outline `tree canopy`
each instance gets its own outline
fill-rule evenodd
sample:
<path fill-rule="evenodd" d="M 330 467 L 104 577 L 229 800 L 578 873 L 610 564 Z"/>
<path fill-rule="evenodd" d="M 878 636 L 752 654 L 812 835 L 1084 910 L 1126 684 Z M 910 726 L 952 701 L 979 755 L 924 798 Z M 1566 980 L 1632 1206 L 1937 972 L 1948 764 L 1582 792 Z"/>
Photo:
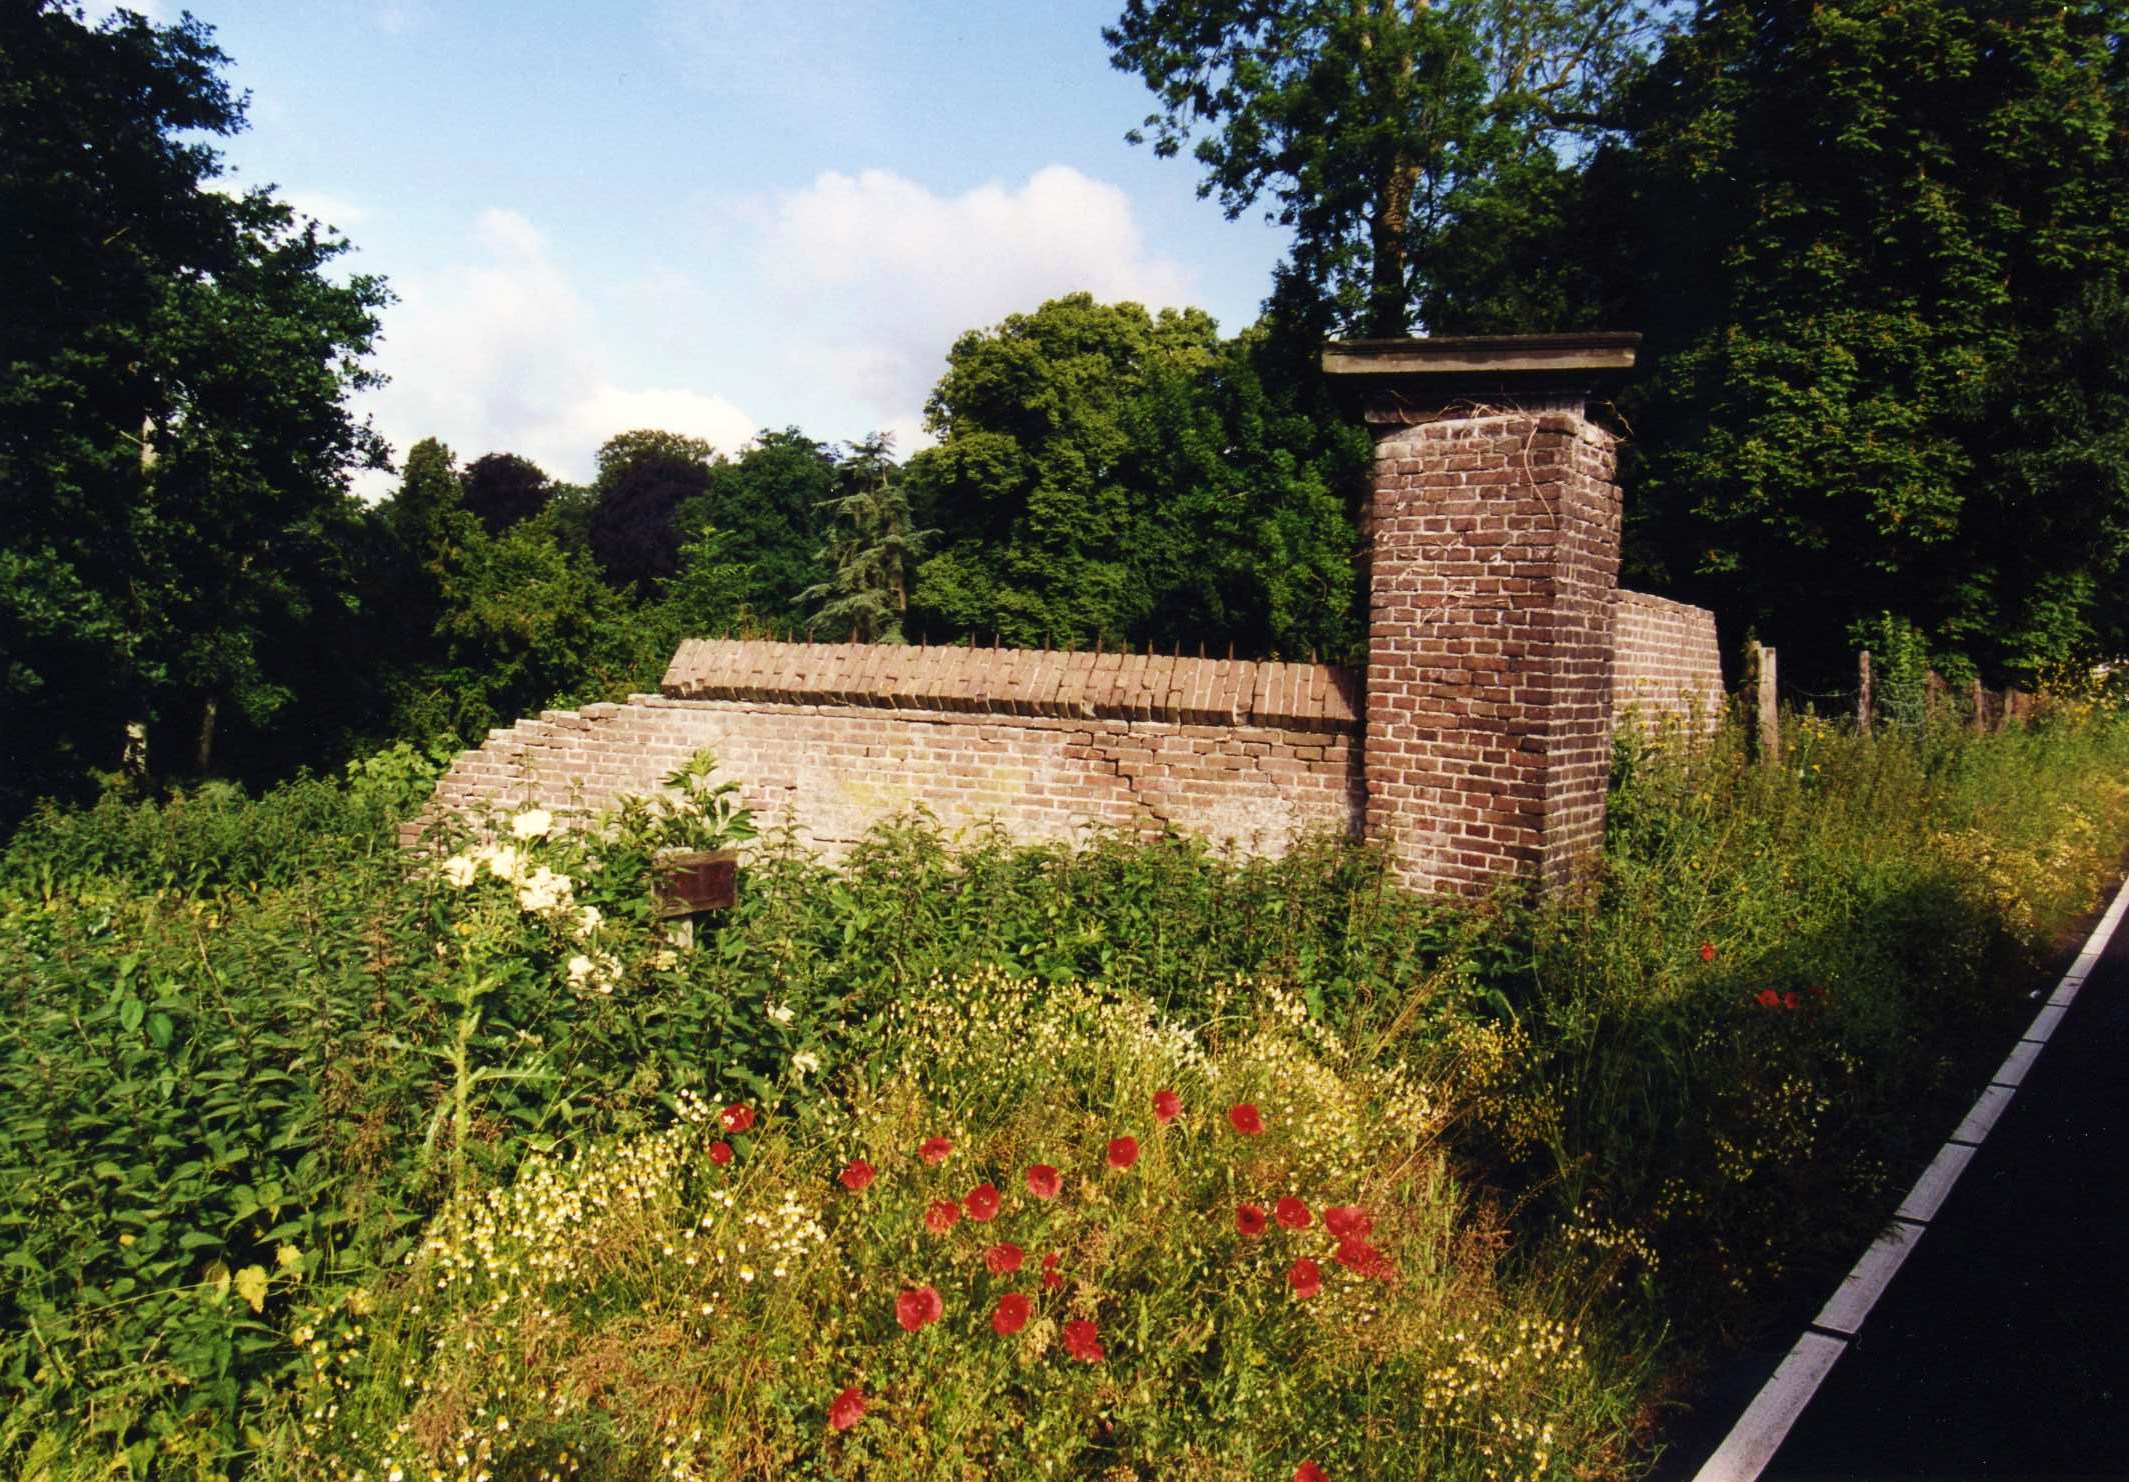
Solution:
<path fill-rule="evenodd" d="M 1378 338 L 1405 334 L 1413 305 L 1437 275 L 1438 240 L 1449 222 L 1486 209 L 1498 176 L 1552 168 L 1557 147 L 1598 127 L 1618 77 L 1642 54 L 1653 33 L 1650 7 L 1635 0 L 1128 0 L 1117 24 L 1104 30 L 1115 68 L 1140 76 L 1161 105 L 1130 138 L 1172 157 L 1196 134 L 1195 156 L 1205 169 L 1200 195 L 1216 195 L 1231 218 L 1270 195 L 1273 218 L 1295 230 L 1290 261 L 1299 278 L 1338 305 L 1344 325 Z"/>
<path fill-rule="evenodd" d="M 913 457 L 908 468 L 915 519 L 937 530 L 934 553 L 920 567 L 912 614 L 920 630 L 935 636 L 992 635 L 1023 645 L 1167 642 L 1293 653 L 1344 651 L 1352 639 L 1357 536 L 1346 508 L 1354 474 L 1365 466 L 1366 438 L 1335 418 L 1314 418 L 1294 383 L 1266 379 L 1270 342 L 1261 335 L 1225 342 L 1204 313 L 1102 304 L 1075 293 L 960 338 L 927 410 L 940 444 Z"/>
<path fill-rule="evenodd" d="M 210 28 L 190 18 L 162 27 L 121 11 L 95 29 L 50 1 L 12 7 L 0 49 L 0 401 L 0 718 L 7 758 L 0 811 L 14 812 L 38 792 L 74 788 L 88 769 L 117 765 L 127 721 L 150 726 L 156 757 L 210 755 L 218 713 L 267 733 L 316 680 L 307 645 L 349 599 L 343 559 L 355 513 L 345 474 L 382 456 L 374 436 L 348 413 L 346 395 L 370 379 L 363 366 L 386 295 L 380 279 L 325 273 L 347 245 L 260 190 L 225 194 L 212 141 L 244 126 L 244 102 L 229 92 Z"/>
<path fill-rule="evenodd" d="M 1914 0 L 1891 9 L 1859 0 L 1722 0 L 1704 5 L 1633 98 L 1624 142 L 1593 161 L 1585 191 L 1630 249 L 1590 273 L 1618 285 L 1599 315 L 1648 329 L 1643 380 L 1624 404 L 1637 433 L 1627 466 L 1635 558 L 1642 571 L 1810 654 L 1821 672 L 1844 660 L 1849 625 L 1887 610 L 1917 622 L 1941 649 L 2022 676 L 2122 646 L 2121 562 L 2129 536 L 2129 305 L 2129 111 L 2121 40 L 2129 13 L 2120 3 Z"/>

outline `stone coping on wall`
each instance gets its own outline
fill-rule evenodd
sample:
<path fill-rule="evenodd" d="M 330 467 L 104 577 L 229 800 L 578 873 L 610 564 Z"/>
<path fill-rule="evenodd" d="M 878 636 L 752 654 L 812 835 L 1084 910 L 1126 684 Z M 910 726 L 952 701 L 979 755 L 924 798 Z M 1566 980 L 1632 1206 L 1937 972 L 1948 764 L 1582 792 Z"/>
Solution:
<path fill-rule="evenodd" d="M 878 708 L 895 710 L 1248 727 L 1310 732 L 1358 732 L 1363 724 L 1360 676 L 1333 665 L 1185 657 L 1160 654 L 961 647 L 789 643 L 756 640 L 704 639 L 683 642 L 664 675 L 660 692 L 669 699 Z"/>

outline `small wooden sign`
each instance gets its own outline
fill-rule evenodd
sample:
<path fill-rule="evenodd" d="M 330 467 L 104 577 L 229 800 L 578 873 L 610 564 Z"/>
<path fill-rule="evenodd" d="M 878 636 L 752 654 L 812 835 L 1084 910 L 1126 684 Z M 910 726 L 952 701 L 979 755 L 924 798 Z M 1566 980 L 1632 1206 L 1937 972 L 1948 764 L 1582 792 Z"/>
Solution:
<path fill-rule="evenodd" d="M 661 920 L 684 917 L 730 908 L 736 901 L 736 854 L 735 850 L 675 852 L 661 857 L 654 862 L 654 916 Z"/>

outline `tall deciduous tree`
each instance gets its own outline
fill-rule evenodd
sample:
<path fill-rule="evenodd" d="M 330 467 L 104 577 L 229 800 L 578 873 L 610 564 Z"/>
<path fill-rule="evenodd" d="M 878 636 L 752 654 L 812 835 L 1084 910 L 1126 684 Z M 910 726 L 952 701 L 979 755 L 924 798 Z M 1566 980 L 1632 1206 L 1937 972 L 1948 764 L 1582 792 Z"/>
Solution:
<path fill-rule="evenodd" d="M 841 493 L 834 450 L 793 426 L 780 430 L 765 429 L 737 457 L 713 467 L 708 504 L 709 520 L 725 536 L 728 549 L 748 565 L 742 603 L 756 621 L 772 625 L 795 625 L 806 616 L 801 594 L 830 577 L 817 555 L 828 523 L 828 507 Z"/>
<path fill-rule="evenodd" d="M 1630 146 L 1593 166 L 1591 192 L 1631 200 L 1635 250 L 1618 318 L 1648 328 L 1650 377 L 1628 408 L 1639 432 L 1631 468 L 1635 547 L 1643 563 L 1831 673 L 1843 664 L 1848 624 L 1890 610 L 1991 670 L 2029 671 L 2123 644 L 2121 588 L 2129 542 L 2129 309 L 2129 68 L 2122 45 L 2129 9 L 2118 0 L 1907 0 L 1713 0 L 1670 47 L 1635 103 Z"/>
<path fill-rule="evenodd" d="M 1615 81 L 1652 35 L 1648 7 L 1637 0 L 1128 0 L 1119 21 L 1104 32 L 1116 68 L 1139 75 L 1161 104 L 1130 137 L 1172 157 L 1202 128 L 1193 152 L 1206 171 L 1199 193 L 1216 196 L 1232 218 L 1270 195 L 1275 219 L 1295 229 L 1291 263 L 1300 277 L 1339 304 L 1345 323 L 1375 337 L 1405 334 L 1413 301 L 1431 282 L 1433 247 L 1464 201 L 1483 202 L 1500 171 L 1549 167 L 1560 144 L 1597 126 Z"/>
<path fill-rule="evenodd" d="M 714 448 L 698 438 L 652 430 L 638 430 L 615 435 L 598 452 L 597 500 L 585 531 L 591 551 L 609 581 L 646 597 L 658 582 L 676 572 L 682 541 L 680 511 L 683 505 L 708 493 Z"/>
<path fill-rule="evenodd" d="M 498 535 L 517 522 L 543 512 L 553 497 L 553 486 L 546 473 L 530 460 L 507 452 L 486 453 L 467 466 L 461 477 L 463 507 L 478 519 L 489 536 Z"/>
<path fill-rule="evenodd" d="M 219 75 L 226 59 L 197 20 L 159 27 L 123 11 L 93 30 L 60 4 L 13 0 L 0 33 L 0 358 L 0 721 L 6 753 L 0 811 L 118 760 L 126 720 L 154 722 L 159 760 L 212 755 L 217 717 L 231 708 L 253 730 L 276 726 L 316 675 L 299 671 L 310 656 L 287 637 L 328 624 L 348 599 L 348 575 L 338 563 L 358 513 L 344 481 L 349 467 L 382 457 L 381 445 L 346 410 L 386 296 L 379 280 L 360 275 L 336 283 L 324 272 L 346 245 L 261 191 L 232 195 L 211 188 L 221 169 L 209 139 L 241 129 L 244 108 Z"/>
<path fill-rule="evenodd" d="M 1103 305 L 1076 293 L 959 340 L 927 409 L 940 444 L 913 457 L 907 469 L 917 521 L 936 528 L 937 551 L 920 568 L 912 621 L 931 637 L 998 636 L 1018 645 L 1159 642 L 1267 653 L 1345 652 L 1353 634 L 1355 528 L 1346 510 L 1353 475 L 1366 464 L 1367 439 L 1321 404 L 1313 336 L 1256 332 L 1225 342 L 1200 311 L 1149 313 L 1136 304 Z"/>

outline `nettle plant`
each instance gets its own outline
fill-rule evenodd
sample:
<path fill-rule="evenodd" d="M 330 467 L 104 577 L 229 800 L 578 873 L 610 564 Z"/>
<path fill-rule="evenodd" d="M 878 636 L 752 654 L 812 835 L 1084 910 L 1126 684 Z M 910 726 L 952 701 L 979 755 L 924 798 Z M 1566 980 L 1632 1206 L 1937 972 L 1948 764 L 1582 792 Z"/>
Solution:
<path fill-rule="evenodd" d="M 1440 1088 L 1395 1065 L 1360 1065 L 1290 997 L 1236 983 L 1218 992 L 1212 1022 L 1194 1031 L 1090 986 L 1052 988 L 982 972 L 932 984 L 879 1015 L 866 1048 L 832 1088 L 800 1075 L 781 1107 L 683 1097 L 665 1129 L 526 1164 L 515 1184 L 451 1203 L 396 1282 L 361 1299 L 375 1312 L 317 1333 L 297 1463 L 341 1477 L 1074 1475 L 1541 1477 L 1618 1464 L 1620 1430 L 1573 1328 L 1495 1272 L 1498 1238 L 1452 1182 L 1436 1142 L 1451 1113 Z"/>

